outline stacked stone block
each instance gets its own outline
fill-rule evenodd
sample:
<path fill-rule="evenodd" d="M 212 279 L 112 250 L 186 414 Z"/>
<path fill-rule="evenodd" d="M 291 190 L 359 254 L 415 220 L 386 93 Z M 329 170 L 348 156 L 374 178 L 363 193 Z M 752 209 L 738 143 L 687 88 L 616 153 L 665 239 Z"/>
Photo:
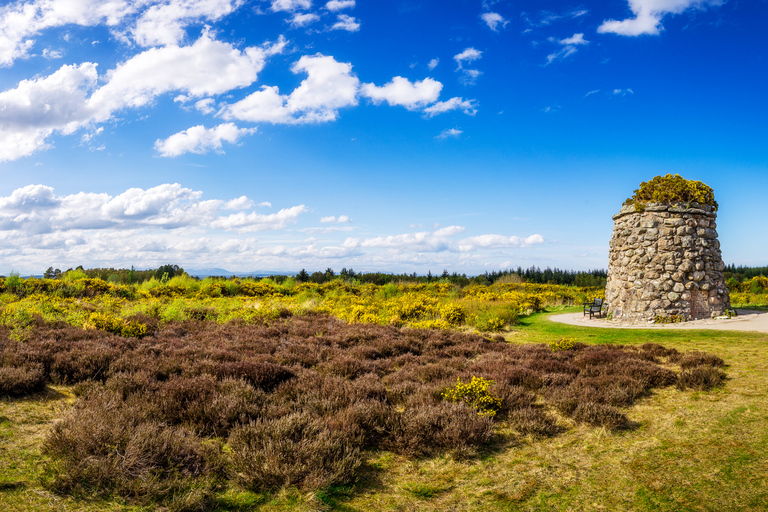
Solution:
<path fill-rule="evenodd" d="M 614 217 L 614 230 L 610 245 L 606 300 L 609 316 L 613 319 L 636 322 L 653 320 L 657 317 L 676 317 L 687 320 L 715 317 L 730 309 L 729 295 L 722 272 L 724 267 L 716 230 L 716 214 L 711 206 L 679 203 L 674 204 L 652 203 L 637 212 L 634 205 L 625 205 Z"/>

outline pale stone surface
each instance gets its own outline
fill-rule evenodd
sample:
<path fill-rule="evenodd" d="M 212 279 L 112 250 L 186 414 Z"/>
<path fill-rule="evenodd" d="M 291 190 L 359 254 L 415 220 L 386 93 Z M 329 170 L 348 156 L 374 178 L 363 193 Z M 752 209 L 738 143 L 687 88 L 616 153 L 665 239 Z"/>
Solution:
<path fill-rule="evenodd" d="M 616 320 L 634 321 L 651 320 L 657 316 L 681 316 L 687 320 L 708 318 L 720 315 L 731 306 L 722 271 L 724 267 L 716 230 L 716 214 L 709 205 L 661 204 L 649 204 L 640 213 L 632 206 L 623 206 L 618 214 L 613 216 L 615 224 L 610 244 L 608 277 L 606 291 L 606 302 L 609 314 Z"/>

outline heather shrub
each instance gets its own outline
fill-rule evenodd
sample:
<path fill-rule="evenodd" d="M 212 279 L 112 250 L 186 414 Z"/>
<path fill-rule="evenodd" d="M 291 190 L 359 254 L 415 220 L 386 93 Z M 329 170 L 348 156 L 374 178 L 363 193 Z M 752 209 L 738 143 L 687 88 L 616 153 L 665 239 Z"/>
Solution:
<path fill-rule="evenodd" d="M 553 435 L 561 431 L 555 419 L 543 411 L 541 408 L 528 406 L 510 411 L 509 420 L 512 426 L 519 432 L 523 434 L 528 434 L 545 437 Z"/>
<path fill-rule="evenodd" d="M 217 365 L 215 369 L 216 375 L 220 378 L 230 377 L 244 379 L 254 386 L 269 392 L 279 385 L 295 377 L 295 373 L 288 369 L 282 366 L 265 362 L 241 361 L 227 362 Z"/>
<path fill-rule="evenodd" d="M 396 415 L 390 428 L 391 435 L 388 444 L 389 448 L 399 453 L 419 457 L 432 455 L 439 452 L 448 451 L 459 457 L 475 454 L 478 448 L 488 443 L 493 433 L 493 424 L 490 416 L 477 414 L 476 410 L 463 403 L 443 402 L 434 403 L 429 400 L 410 400 L 403 412 Z"/>
<path fill-rule="evenodd" d="M 47 381 L 43 366 L 35 363 L 30 363 L 20 366 L 0 366 L 0 396 L 21 396 L 33 393 L 44 389 Z"/>
<path fill-rule="evenodd" d="M 578 405 L 573 413 L 573 419 L 580 422 L 612 429 L 616 429 L 626 425 L 628 421 L 627 417 L 620 411 L 612 406 L 600 403 L 586 401 Z"/>
<path fill-rule="evenodd" d="M 712 366 L 703 365 L 683 370 L 679 375 L 677 382 L 677 386 L 680 390 L 691 389 L 705 391 L 722 384 L 726 378 L 725 373 L 721 370 Z"/>
<path fill-rule="evenodd" d="M 724 361 L 720 358 L 714 355 L 696 351 L 692 351 L 684 354 L 682 356 L 676 363 L 683 369 L 688 369 L 700 366 L 706 365 L 714 367 L 724 367 Z"/>
<path fill-rule="evenodd" d="M 256 421 L 234 428 L 229 437 L 230 457 L 235 479 L 246 487 L 255 490 L 274 490 L 289 486 L 295 486 L 307 490 L 321 489 L 333 484 L 343 484 L 353 481 L 358 467 L 363 463 L 363 457 L 359 448 L 360 441 L 349 437 L 343 432 L 330 430 L 322 420 L 307 413 L 296 413 L 280 418 Z"/>
<path fill-rule="evenodd" d="M 54 458 L 54 475 L 50 485 L 53 490 L 79 495 L 101 495 L 116 494 L 145 504 L 160 502 L 173 508 L 176 497 L 186 496 L 184 509 L 202 509 L 223 475 L 223 462 L 220 445 L 211 442 L 203 443 L 201 438 L 185 427 L 173 427 L 159 423 L 141 402 L 123 404 L 117 395 L 106 390 L 87 395 L 78 402 L 73 410 L 54 426 L 44 442 L 44 452 Z"/>

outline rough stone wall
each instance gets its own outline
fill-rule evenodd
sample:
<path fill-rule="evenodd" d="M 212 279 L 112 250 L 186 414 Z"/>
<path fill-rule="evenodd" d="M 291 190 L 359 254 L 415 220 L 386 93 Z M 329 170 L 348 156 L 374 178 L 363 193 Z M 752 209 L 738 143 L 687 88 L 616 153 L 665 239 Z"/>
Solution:
<path fill-rule="evenodd" d="M 659 316 L 680 316 L 687 320 L 706 318 L 720 315 L 731 306 L 723 275 L 723 264 L 716 229 L 716 214 L 710 206 L 656 203 L 647 205 L 642 212 L 635 211 L 634 205 L 626 205 L 613 217 L 615 224 L 610 246 L 606 301 L 611 318 L 628 321 L 647 321 Z"/>

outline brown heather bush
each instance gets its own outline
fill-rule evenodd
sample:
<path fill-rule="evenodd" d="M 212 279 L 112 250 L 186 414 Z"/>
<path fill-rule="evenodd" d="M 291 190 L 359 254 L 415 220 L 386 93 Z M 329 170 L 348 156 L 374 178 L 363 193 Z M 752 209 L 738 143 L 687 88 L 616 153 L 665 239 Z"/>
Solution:
<path fill-rule="evenodd" d="M 552 436 L 562 428 L 546 411 L 550 406 L 577 422 L 609 428 L 622 428 L 628 421 L 623 411 L 654 388 L 677 383 L 681 389 L 707 389 L 722 382 L 721 359 L 704 353 L 682 354 L 652 343 L 636 347 L 575 345 L 554 352 L 545 344 L 516 345 L 467 333 L 344 323 L 327 315 L 311 314 L 247 324 L 238 320 L 221 325 L 201 320 L 210 314 L 203 310 L 189 320 L 164 324 L 138 319 L 149 326 L 149 334 L 140 339 L 127 339 L 107 333 L 34 320 L 25 343 L 11 339 L 9 330 L 0 328 L 0 394 L 19 396 L 35 392 L 51 381 L 72 384 L 79 399 L 46 439 L 46 451 L 53 460 L 54 489 L 75 494 L 117 494 L 150 507 L 205 509 L 212 492 L 227 477 L 257 491 L 294 485 L 307 490 L 351 481 L 368 451 L 387 449 L 407 456 L 426 457 L 448 452 L 458 457 L 473 456 L 492 439 L 495 423 L 503 422 L 521 435 Z M 475 377 L 495 381 L 489 392 L 501 402 L 495 417 L 484 416 L 465 404 L 443 401 L 443 395 L 459 378 L 468 383 Z M 684 364 L 681 374 L 660 365 Z M 230 449 L 223 451 L 220 443 L 226 439 Z"/>
<path fill-rule="evenodd" d="M 723 360 L 717 356 L 697 351 L 693 351 L 685 354 L 678 360 L 677 364 L 683 369 L 688 369 L 703 365 L 722 368 L 725 364 Z"/>
<path fill-rule="evenodd" d="M 227 362 L 217 365 L 213 371 L 220 378 L 224 378 L 229 377 L 243 379 L 251 384 L 268 392 L 272 390 L 279 385 L 295 377 L 294 373 L 285 367 L 271 363 L 247 361 L 238 361 L 236 362 Z"/>
<path fill-rule="evenodd" d="M 86 394 L 62 420 L 55 424 L 44 443 L 44 452 L 54 458 L 54 478 L 50 485 L 56 491 L 79 495 L 104 495 L 115 493 L 146 504 L 158 501 L 173 504 L 175 497 L 186 496 L 184 502 L 191 509 L 201 509 L 221 480 L 224 468 L 221 446 L 214 442 L 205 442 L 189 428 L 164 425 L 159 420 L 160 414 L 142 400 L 129 399 L 125 401 L 111 391 L 102 390 Z"/>
<path fill-rule="evenodd" d="M 451 452 L 454 456 L 461 457 L 471 456 L 491 439 L 493 432 L 493 421 L 487 416 L 479 415 L 476 410 L 462 403 L 444 402 L 434 402 L 428 398 L 413 399 L 407 403 L 404 411 L 393 416 L 390 428 L 391 436 L 388 443 L 388 448 L 402 454 L 419 457 L 427 456 L 446 451 Z"/>
<path fill-rule="evenodd" d="M 332 430 L 319 418 L 307 412 L 298 412 L 280 418 L 261 420 L 236 427 L 229 436 L 228 442 L 231 452 L 230 456 L 235 479 L 246 487 L 257 491 L 265 489 L 274 490 L 290 486 L 296 486 L 306 490 L 320 489 L 331 485 L 351 482 L 363 461 L 363 456 L 359 448 L 360 440 L 339 430 Z"/>
<path fill-rule="evenodd" d="M 625 426 L 628 422 L 627 417 L 620 411 L 614 407 L 605 404 L 586 401 L 579 404 L 573 412 L 573 418 L 577 421 L 595 426 L 599 426 L 611 429 L 617 429 Z"/>
<path fill-rule="evenodd" d="M 680 390 L 691 389 L 703 391 L 719 386 L 725 381 L 726 377 L 725 373 L 721 370 L 712 366 L 703 365 L 683 370 L 678 377 L 677 386 Z"/>
<path fill-rule="evenodd" d="M 509 416 L 510 423 L 519 433 L 545 437 L 557 434 L 562 429 L 557 424 L 556 420 L 538 407 L 530 406 L 513 410 Z"/>
<path fill-rule="evenodd" d="M 0 396 L 23 396 L 40 391 L 45 388 L 47 378 L 42 364 L 29 363 L 21 366 L 0 366 Z"/>

